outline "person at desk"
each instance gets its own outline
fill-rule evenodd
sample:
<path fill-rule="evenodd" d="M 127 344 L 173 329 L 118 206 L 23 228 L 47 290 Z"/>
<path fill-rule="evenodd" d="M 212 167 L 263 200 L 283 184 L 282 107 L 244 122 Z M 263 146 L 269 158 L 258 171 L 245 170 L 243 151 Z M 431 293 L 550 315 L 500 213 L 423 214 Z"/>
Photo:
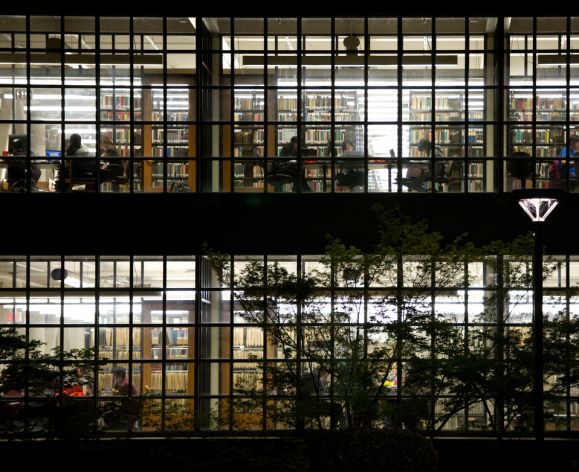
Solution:
<path fill-rule="evenodd" d="M 350 190 L 357 186 L 364 186 L 364 173 L 363 164 L 356 162 L 345 162 L 342 160 L 338 160 L 339 171 L 336 175 L 336 181 L 339 186 L 350 188 Z M 350 140 L 344 140 L 341 145 L 342 152 L 340 157 L 349 158 L 359 158 L 363 157 L 363 153 L 355 151 L 354 143 Z"/>
<path fill-rule="evenodd" d="M 126 159 L 122 159 L 117 149 L 113 147 L 107 147 L 102 154 L 99 169 L 99 178 L 101 183 L 106 182 L 112 182 L 112 191 L 119 191 L 119 183 L 122 181 L 126 181 L 127 177 L 127 172 L 128 162 Z"/>
<path fill-rule="evenodd" d="M 409 189 L 419 191 L 428 191 L 428 184 L 431 179 L 431 166 L 428 164 L 421 164 L 417 165 L 413 165 L 407 170 L 406 179 L 409 185 L 407 185 Z M 419 152 L 424 154 L 426 157 L 443 158 L 443 152 L 441 148 L 435 145 L 428 139 L 422 137 L 416 145 Z M 445 169 L 447 164 L 443 161 L 435 161 L 434 166 L 434 182 L 439 184 L 446 179 Z"/>
<path fill-rule="evenodd" d="M 70 136 L 69 140 L 69 144 L 66 150 L 66 156 L 77 157 L 86 157 L 90 155 L 89 151 L 82 143 L 82 137 L 78 134 L 75 133 Z M 81 161 L 79 160 L 74 162 L 72 166 L 73 172 L 73 176 L 76 172 L 81 173 L 90 173 L 94 176 L 94 164 L 89 161 Z"/>
<path fill-rule="evenodd" d="M 434 157 L 443 157 L 443 153 L 441 148 L 437 146 L 434 146 L 430 140 L 425 138 L 423 138 L 418 141 L 417 146 L 418 151 L 425 154 L 428 158 L 432 156 L 432 148 L 434 147 Z"/>
<path fill-rule="evenodd" d="M 297 136 L 293 136 L 290 140 L 290 142 L 283 146 L 280 152 L 280 157 L 297 157 L 298 145 L 298 138 Z"/>
<path fill-rule="evenodd" d="M 77 179 L 86 182 L 92 180 L 92 185 L 89 183 L 86 184 L 85 189 L 92 186 L 94 189 L 94 180 L 96 177 L 96 166 L 94 160 L 88 158 L 90 153 L 88 149 L 82 144 L 82 139 L 79 134 L 73 133 L 69 139 L 69 143 L 65 151 L 66 157 L 73 157 L 77 158 L 81 157 L 84 159 L 71 159 L 70 164 L 63 162 L 58 183 L 58 189 L 65 192 L 65 179 L 70 178 L 73 185 Z"/>
<path fill-rule="evenodd" d="M 574 157 L 575 155 L 579 155 L 579 135 L 574 135 L 569 137 L 569 146 L 564 146 L 561 150 L 559 155 L 560 159 L 555 160 L 551 165 L 549 171 L 549 176 L 551 180 L 551 186 L 554 188 L 560 188 L 564 186 L 564 182 L 568 175 L 570 180 L 575 181 L 576 175 L 574 164 L 574 160 L 568 160 L 567 157 Z"/>
<path fill-rule="evenodd" d="M 292 182 L 292 192 L 298 192 L 298 180 L 301 192 L 312 192 L 305 177 L 305 172 L 303 168 L 298 172 L 298 167 L 296 158 L 291 160 L 282 162 L 271 162 L 271 170 L 268 174 L 274 186 L 274 192 L 281 192 L 285 182 L 283 177 Z M 284 145 L 280 152 L 280 157 L 297 157 L 298 153 L 298 136 L 293 136 L 288 144 Z"/>
<path fill-rule="evenodd" d="M 256 161 L 251 161 L 238 164 L 243 170 L 243 175 L 244 179 L 240 182 L 243 187 L 253 187 L 255 181 L 254 176 L 254 172 L 255 166 L 261 166 L 261 163 Z M 263 158 L 263 146 L 261 145 L 254 144 L 250 152 L 247 156 L 242 156 L 261 160 Z"/>
<path fill-rule="evenodd" d="M 129 382 L 125 368 L 116 366 L 111 370 L 112 378 L 112 395 L 115 396 L 123 397 L 120 401 L 109 404 L 102 418 L 104 427 L 109 428 L 116 428 L 127 429 L 129 425 L 134 423 L 138 418 L 140 406 L 137 396 L 138 392 L 134 385 Z"/>
<path fill-rule="evenodd" d="M 14 192 L 22 192 L 26 191 L 27 179 L 29 172 L 27 160 L 23 157 L 27 155 L 26 148 L 27 148 L 26 137 L 23 136 L 13 140 L 10 152 L 14 158 L 10 159 L 8 165 L 6 178 L 8 185 L 8 190 Z M 41 175 L 41 171 L 37 164 L 31 162 L 30 169 L 30 184 L 33 191 L 36 187 Z M 32 151 L 29 156 L 33 156 Z M 22 156 L 22 158 L 16 158 L 18 156 Z"/>

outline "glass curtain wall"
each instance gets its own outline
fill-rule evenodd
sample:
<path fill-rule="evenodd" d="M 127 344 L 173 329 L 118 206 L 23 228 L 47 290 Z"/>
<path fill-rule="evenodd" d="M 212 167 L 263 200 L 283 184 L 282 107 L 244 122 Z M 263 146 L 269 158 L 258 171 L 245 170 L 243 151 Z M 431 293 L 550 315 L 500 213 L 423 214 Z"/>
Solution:
<path fill-rule="evenodd" d="M 4 16 L 0 18 L 2 69 L 0 80 L 0 139 L 2 150 L 2 177 L 4 190 L 50 192 L 156 192 L 178 187 L 195 188 L 196 133 L 195 129 L 196 41 L 194 18 L 161 18 L 26 16 Z"/>
<path fill-rule="evenodd" d="M 530 335 L 533 307 L 529 260 L 504 256 L 462 262 L 449 278 L 443 265 L 425 266 L 425 257 L 411 256 L 389 263 L 376 279 L 347 269 L 336 272 L 316 256 L 261 256 L 234 256 L 227 260 L 229 278 L 223 278 L 202 256 L 29 256 L 0 258 L 0 328 L 13 328 L 28 339 L 41 341 L 40 352 L 47 355 L 74 349 L 88 352 L 87 380 L 77 394 L 103 407 L 130 397 L 138 402 L 133 421 L 119 425 L 104 419 L 102 429 L 142 434 L 160 431 L 226 431 L 269 430 L 295 428 L 287 417 L 297 393 L 281 381 L 272 384 L 272 376 L 298 366 L 302 376 L 315 371 L 324 351 L 338 367 L 352 358 L 342 339 L 358 332 L 366 356 L 378 353 L 390 362 L 378 400 L 383 407 L 409 401 L 428 406 L 413 426 L 407 418 L 405 426 L 439 433 L 468 431 L 519 435 L 528 426 L 527 417 L 516 410 L 520 398 L 525 398 L 530 377 L 521 378 L 517 370 L 526 368 L 525 353 L 519 349 Z M 561 434 L 579 430 L 579 392 L 570 373 L 577 369 L 576 360 L 567 346 L 577 346 L 577 333 L 550 335 L 550 322 L 577 321 L 578 307 L 579 260 L 574 256 L 557 256 L 545 261 L 546 274 L 543 307 L 546 323 L 546 342 L 568 357 L 554 360 L 546 381 L 546 431 Z M 519 393 L 518 398 L 491 392 L 479 401 L 461 397 L 428 362 L 435 360 L 442 366 L 468 351 L 477 352 L 477 372 L 488 374 L 492 385 L 497 385 L 496 371 L 513 381 L 504 392 Z M 287 295 L 268 295 L 268 304 L 247 305 L 248 273 L 263 277 L 263 287 L 273 289 L 281 277 L 321 277 L 313 295 L 301 304 Z M 395 326 L 408 326 L 417 336 L 405 340 L 420 349 L 389 354 Z M 4 409 L 18 401 L 32 408 L 56 393 L 29 391 L 16 398 L 3 394 L 0 403 Z M 427 386 L 434 374 L 441 389 L 434 392 L 416 382 L 422 361 L 428 363 Z M 338 372 L 334 374 L 331 401 L 344 405 Z M 132 389 L 120 392 L 114 373 L 122 371 Z M 271 325 L 288 334 L 285 346 L 274 337 Z M 436 330 L 426 330 L 420 319 L 438 319 Z M 64 375 L 73 358 L 61 357 L 58 365 Z M 303 347 L 291 354 L 292 340 Z M 10 360 L 3 359 L 0 370 L 10 368 Z"/>
<path fill-rule="evenodd" d="M 0 16 L 0 177 L 2 191 L 63 192 L 312 192 L 496 192 L 526 186 L 575 188 L 574 161 L 562 158 L 573 155 L 577 124 L 575 71 L 578 27 L 576 17 L 460 17 L 452 18 L 384 17 L 276 18 L 190 17 L 94 17 L 34 16 Z"/>
<path fill-rule="evenodd" d="M 575 192 L 575 162 L 565 157 L 572 157 L 577 149 L 577 122 L 579 118 L 577 111 L 577 67 L 575 49 L 579 43 L 577 18 L 556 17 L 548 18 L 527 18 L 505 19 L 505 69 L 507 80 L 504 95 L 505 109 L 506 135 L 504 151 L 506 156 L 505 189 L 526 187 L 547 188 L 561 188 Z M 528 164 L 520 164 L 520 157 L 532 157 Z"/>

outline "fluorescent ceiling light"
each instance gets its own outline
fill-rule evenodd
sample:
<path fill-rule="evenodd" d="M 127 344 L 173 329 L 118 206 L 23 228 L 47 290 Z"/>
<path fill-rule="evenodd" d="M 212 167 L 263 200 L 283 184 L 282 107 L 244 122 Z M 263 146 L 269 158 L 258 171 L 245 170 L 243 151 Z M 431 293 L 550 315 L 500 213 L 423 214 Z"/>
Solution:
<path fill-rule="evenodd" d="M 158 51 L 159 49 L 159 47 L 154 43 L 152 39 L 149 35 L 145 35 L 144 37 L 153 48 L 154 49 Z"/>
<path fill-rule="evenodd" d="M 579 64 L 579 54 L 572 54 L 568 55 L 564 54 L 539 54 L 537 57 L 537 65 L 566 65 L 568 60 L 570 64 Z"/>
<path fill-rule="evenodd" d="M 96 65 L 96 56 L 93 54 L 62 54 L 58 52 L 52 52 L 48 53 L 30 53 L 30 61 L 32 65 L 43 65 L 60 64 L 64 60 L 65 65 Z M 99 64 L 106 65 L 127 65 L 131 63 L 131 54 L 99 54 Z M 157 54 L 141 55 L 132 54 L 132 61 L 134 65 L 162 65 L 163 61 L 162 56 Z M 26 52 L 19 52 L 15 53 L 0 53 L 0 64 L 26 64 L 28 58 Z"/>
<path fill-rule="evenodd" d="M 64 283 L 67 287 L 68 286 L 76 288 L 80 288 L 81 286 L 81 280 L 73 276 L 69 276 L 65 278 Z"/>
<path fill-rule="evenodd" d="M 306 55 L 301 58 L 301 65 L 332 65 L 332 57 L 325 55 Z M 364 56 L 334 56 L 334 65 L 353 66 L 361 66 L 365 64 L 365 60 Z M 430 55 L 425 56 L 403 56 L 401 60 L 402 65 L 412 65 L 423 66 L 432 64 L 432 59 Z M 368 56 L 368 65 L 389 65 L 396 66 L 398 63 L 398 57 L 394 55 L 390 56 Z M 288 56 L 268 56 L 267 61 L 268 65 L 297 65 L 298 59 L 296 55 Z M 458 59 L 456 55 L 436 55 L 434 58 L 434 65 L 458 65 Z M 244 55 L 242 61 L 244 66 L 263 66 L 265 63 L 265 56 L 254 56 Z"/>

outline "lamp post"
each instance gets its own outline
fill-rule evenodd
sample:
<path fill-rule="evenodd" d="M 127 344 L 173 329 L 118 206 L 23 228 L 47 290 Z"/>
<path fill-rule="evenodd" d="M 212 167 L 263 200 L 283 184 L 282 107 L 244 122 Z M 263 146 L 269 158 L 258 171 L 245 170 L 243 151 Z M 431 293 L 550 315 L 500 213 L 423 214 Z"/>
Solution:
<path fill-rule="evenodd" d="M 534 433 L 537 444 L 537 452 L 542 460 L 542 443 L 544 439 L 543 375 L 543 315 L 542 311 L 543 293 L 543 269 L 542 236 L 543 224 L 558 204 L 563 194 L 561 189 L 524 189 L 512 192 L 518 198 L 518 202 L 533 223 L 534 240 L 533 271 L 534 308 L 533 313 L 533 370 L 534 374 L 533 383 Z"/>

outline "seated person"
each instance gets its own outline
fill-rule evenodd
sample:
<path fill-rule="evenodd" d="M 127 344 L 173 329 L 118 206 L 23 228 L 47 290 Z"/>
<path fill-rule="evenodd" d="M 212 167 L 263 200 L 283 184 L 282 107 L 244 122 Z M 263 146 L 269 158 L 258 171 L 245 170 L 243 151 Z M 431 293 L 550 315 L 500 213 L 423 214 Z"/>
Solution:
<path fill-rule="evenodd" d="M 298 140 L 297 136 L 293 136 L 290 140 L 290 142 L 289 143 L 284 145 L 280 152 L 280 157 L 286 157 L 297 156 L 298 144 Z"/>
<path fill-rule="evenodd" d="M 58 191 L 65 191 L 65 180 L 70 177 L 72 186 L 79 181 L 90 182 L 84 187 L 94 187 L 94 180 L 96 177 L 96 167 L 94 159 L 89 158 L 90 151 L 82 144 L 82 139 L 79 134 L 73 133 L 69 139 L 69 144 L 65 151 L 65 155 L 71 157 L 81 157 L 84 159 L 71 159 L 68 163 L 64 162 L 61 166 L 59 178 L 57 184 Z"/>
<path fill-rule="evenodd" d="M 130 425 L 134 425 L 139 418 L 140 410 L 140 402 L 137 396 L 138 392 L 135 386 L 130 383 L 127 376 L 127 372 L 125 368 L 116 366 L 112 370 L 112 396 L 122 397 L 119 401 L 108 404 L 102 417 L 103 426 L 107 428 L 120 428 L 126 430 Z"/>
<path fill-rule="evenodd" d="M 558 159 L 551 164 L 549 171 L 549 176 L 551 180 L 551 186 L 554 188 L 559 188 L 563 186 L 568 174 L 569 179 L 575 181 L 576 175 L 574 164 L 574 160 L 568 160 L 567 157 L 572 157 L 579 154 L 579 135 L 574 135 L 569 137 L 569 146 L 564 146 L 560 152 L 559 157 L 564 159 Z"/>
<path fill-rule="evenodd" d="M 112 182 L 114 191 L 118 191 L 120 182 L 127 179 L 127 175 L 128 160 L 119 158 L 121 157 L 117 149 L 113 147 L 107 147 L 101 157 L 110 159 L 102 159 L 99 168 L 99 178 L 101 183 L 106 182 Z"/>
<path fill-rule="evenodd" d="M 522 151 L 515 151 L 510 154 L 507 163 L 507 171 L 512 179 L 517 179 L 519 182 L 520 188 L 526 188 L 526 180 L 531 177 L 532 169 L 531 155 L 529 153 Z M 511 188 L 515 188 L 515 181 L 511 181 Z"/>
<path fill-rule="evenodd" d="M 303 166 L 298 173 L 298 165 L 296 159 L 277 161 L 275 159 L 268 163 L 267 177 L 269 182 L 273 184 L 275 192 L 283 192 L 283 184 L 292 183 L 292 192 L 298 192 L 298 181 L 301 192 L 310 192 L 312 191 L 305 177 L 305 171 Z M 293 136 L 288 144 L 284 145 L 280 152 L 280 157 L 297 157 L 298 151 L 298 136 Z"/>
<path fill-rule="evenodd" d="M 72 177 L 95 177 L 95 162 L 91 159 L 74 159 L 71 164 L 72 170 Z M 66 156 L 79 157 L 89 157 L 89 151 L 82 143 L 80 135 L 75 133 L 70 136 L 69 141 L 69 145 L 66 150 Z"/>
<path fill-rule="evenodd" d="M 363 186 L 365 181 L 364 174 L 364 169 L 363 162 L 357 162 L 337 160 L 338 172 L 336 175 L 336 181 L 339 186 L 352 189 L 357 186 Z M 355 151 L 354 143 L 350 140 L 344 140 L 341 145 L 342 152 L 340 157 L 351 158 L 360 158 L 364 156 L 362 152 Z"/>
<path fill-rule="evenodd" d="M 19 139 L 14 141 L 11 151 L 13 157 L 8 161 L 8 165 L 6 178 L 8 183 L 8 189 L 11 191 L 26 191 L 27 183 L 27 178 L 30 171 L 30 183 L 31 189 L 35 189 L 38 181 L 40 179 L 41 173 L 40 169 L 37 164 L 31 162 L 29 170 L 27 159 L 23 157 L 26 156 L 26 141 Z M 16 156 L 24 156 L 21 158 L 16 158 Z M 31 151 L 30 156 L 34 155 Z"/>
<path fill-rule="evenodd" d="M 402 184 L 406 186 L 411 190 L 420 191 L 428 191 L 432 177 L 431 165 L 428 163 L 412 163 L 408 165 L 408 170 L 405 178 L 401 179 Z M 433 145 L 431 141 L 425 138 L 421 138 L 416 145 L 419 152 L 424 153 L 426 158 L 432 158 L 434 152 L 434 159 L 443 157 L 443 152 L 441 148 Z M 440 185 L 448 181 L 446 173 L 447 162 L 436 159 L 434 163 L 434 182 L 440 191 Z"/>

